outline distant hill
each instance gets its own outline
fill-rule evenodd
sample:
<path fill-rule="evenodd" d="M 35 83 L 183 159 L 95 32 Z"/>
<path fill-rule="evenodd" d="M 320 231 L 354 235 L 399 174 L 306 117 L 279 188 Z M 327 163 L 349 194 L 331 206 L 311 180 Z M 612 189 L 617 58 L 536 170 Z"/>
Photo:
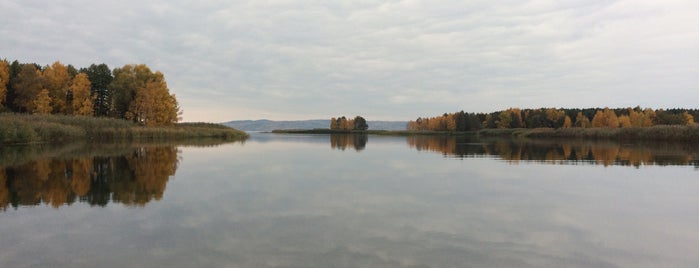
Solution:
<path fill-rule="evenodd" d="M 330 124 L 330 120 L 321 119 L 309 120 L 287 121 L 275 121 L 263 119 L 261 120 L 238 120 L 226 122 L 221 124 L 245 131 L 271 131 L 277 129 L 306 129 L 329 128 Z M 372 130 L 406 130 L 407 121 L 368 121 L 369 129 Z"/>

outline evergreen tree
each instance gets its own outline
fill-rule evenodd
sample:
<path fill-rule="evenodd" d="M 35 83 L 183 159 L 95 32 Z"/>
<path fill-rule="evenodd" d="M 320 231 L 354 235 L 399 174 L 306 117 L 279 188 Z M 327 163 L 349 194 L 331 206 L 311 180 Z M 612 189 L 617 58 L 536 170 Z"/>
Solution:
<path fill-rule="evenodd" d="M 89 79 L 91 85 L 90 92 L 91 96 L 93 96 L 94 103 L 93 104 L 96 116 L 105 116 L 109 115 L 111 103 L 111 96 L 109 86 L 113 80 L 112 72 L 106 64 L 103 63 L 98 65 L 92 64 L 87 68 L 83 68 L 79 71 L 82 73 L 86 73 Z"/>
<path fill-rule="evenodd" d="M 364 118 L 360 116 L 356 116 L 354 119 L 354 123 L 353 130 L 366 130 L 368 129 L 368 125 L 365 119 Z"/>

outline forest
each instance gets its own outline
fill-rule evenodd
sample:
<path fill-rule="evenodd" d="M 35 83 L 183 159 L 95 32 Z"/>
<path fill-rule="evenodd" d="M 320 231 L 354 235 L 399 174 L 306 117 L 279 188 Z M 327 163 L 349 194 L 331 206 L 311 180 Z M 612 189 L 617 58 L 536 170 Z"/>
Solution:
<path fill-rule="evenodd" d="M 0 112 L 10 112 L 22 114 L 49 114 L 106 117 L 123 119 L 147 126 L 171 126 L 179 121 L 181 112 L 174 94 L 170 94 L 163 74 L 158 71 L 153 72 L 146 64 L 128 65 L 111 70 L 106 64 L 93 64 L 85 68 L 77 68 L 71 65 L 65 65 L 58 61 L 44 66 L 34 63 L 21 63 L 16 60 L 10 63 L 6 60 L 0 60 Z"/>
<path fill-rule="evenodd" d="M 407 129 L 413 131 L 474 131 L 482 129 L 549 128 L 557 129 L 562 128 L 606 128 L 649 127 L 657 125 L 694 125 L 699 119 L 699 109 L 658 109 L 642 108 L 638 106 L 634 108 L 597 108 L 575 109 L 553 108 L 528 109 L 510 108 L 506 110 L 489 113 L 467 113 L 463 111 L 440 115 L 442 116 L 419 118 L 408 122 Z"/>

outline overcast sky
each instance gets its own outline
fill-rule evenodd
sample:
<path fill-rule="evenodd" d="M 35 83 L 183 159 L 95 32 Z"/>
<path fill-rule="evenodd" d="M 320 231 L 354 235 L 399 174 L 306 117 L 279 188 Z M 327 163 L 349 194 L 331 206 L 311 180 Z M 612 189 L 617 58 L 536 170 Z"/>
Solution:
<path fill-rule="evenodd" d="M 184 121 L 220 122 L 238 119 L 304 119 L 361 115 L 370 120 L 407 120 L 462 110 L 469 112 L 489 112 L 514 107 L 528 108 L 551 107 L 608 107 L 699 108 L 699 1 L 641 0 L 604 1 L 590 0 L 558 1 L 491 0 L 475 1 L 284 1 L 178 1 L 174 0 L 152 1 L 68 1 L 0 0 L 0 58 L 47 65 L 57 60 L 80 68 L 95 63 L 105 63 L 112 68 L 134 63 L 143 63 L 164 73 L 171 92 L 176 94 L 184 113 Z"/>

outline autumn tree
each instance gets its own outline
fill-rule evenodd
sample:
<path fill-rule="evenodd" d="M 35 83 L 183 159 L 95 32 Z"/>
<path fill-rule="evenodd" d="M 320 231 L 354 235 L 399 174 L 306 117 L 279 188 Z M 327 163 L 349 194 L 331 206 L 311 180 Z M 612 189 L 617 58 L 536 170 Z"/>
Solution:
<path fill-rule="evenodd" d="M 619 127 L 625 128 L 633 126 L 629 116 L 627 115 L 620 115 L 622 116 L 618 116 L 618 119 Z"/>
<path fill-rule="evenodd" d="M 457 130 L 457 126 L 454 114 L 448 114 L 444 116 L 445 124 L 446 131 L 455 131 Z"/>
<path fill-rule="evenodd" d="M 615 128 L 619 127 L 618 117 L 617 116 L 614 111 L 608 108 L 603 109 L 605 110 L 598 110 L 593 118 L 592 122 L 592 126 L 594 127 Z"/>
<path fill-rule="evenodd" d="M 638 121 L 638 125 L 642 127 L 648 127 L 653 126 L 656 117 L 656 113 L 653 109 L 647 108 L 643 109 L 643 113 L 641 120 Z"/>
<path fill-rule="evenodd" d="M 566 115 L 564 119 L 564 124 L 563 122 L 562 128 L 569 128 L 573 126 L 571 118 L 567 115 Z"/>
<path fill-rule="evenodd" d="M 33 108 L 33 113 L 38 114 L 50 114 L 52 110 L 50 94 L 48 89 L 43 89 L 38 93 L 37 98 L 33 100 L 34 110 Z"/>
<path fill-rule="evenodd" d="M 574 125 L 576 127 L 584 128 L 588 128 L 591 127 L 591 123 L 588 117 L 583 114 L 582 112 L 578 112 Z"/>
<path fill-rule="evenodd" d="M 113 71 L 113 80 L 109 85 L 108 89 L 112 94 L 111 112 L 112 117 L 121 118 L 126 118 L 127 113 L 131 107 L 132 102 L 136 99 L 137 91 L 145 86 L 149 82 L 164 82 L 163 76 L 152 72 L 147 66 L 143 64 L 137 65 L 126 65 L 121 68 L 115 68 Z"/>
<path fill-rule="evenodd" d="M 67 67 L 58 61 L 55 61 L 52 65 L 44 67 L 43 74 L 44 78 L 46 81 L 46 86 L 49 92 L 49 95 L 51 99 L 51 105 L 53 113 L 69 114 L 71 109 L 70 102 L 71 95 L 70 90 L 71 75 L 69 73 Z"/>
<path fill-rule="evenodd" d="M 423 119 L 420 117 L 419 117 L 414 121 L 412 121 L 412 120 L 407 123 L 406 129 L 409 130 L 416 131 L 421 130 L 425 130 L 423 124 Z"/>
<path fill-rule="evenodd" d="M 13 104 L 18 108 L 17 112 L 34 113 L 36 107 L 34 101 L 44 87 L 44 80 L 41 73 L 34 64 L 23 64 L 16 77 L 13 81 L 12 85 L 14 93 L 14 97 Z"/>
<path fill-rule="evenodd" d="M 692 115 L 685 111 L 685 112 L 681 114 L 684 116 L 685 120 L 685 125 L 690 125 L 695 124 L 694 117 Z"/>
<path fill-rule="evenodd" d="M 336 120 L 334 117 L 329 121 L 333 124 L 330 127 L 330 129 L 341 130 L 346 130 L 347 122 L 347 118 L 343 116 L 342 117 L 338 117 Z"/>
<path fill-rule="evenodd" d="M 170 94 L 166 84 L 164 80 L 148 81 L 144 86 L 136 91 L 136 96 L 134 100 L 131 104 L 126 114 L 126 118 L 147 126 L 163 126 L 175 124 L 178 120 L 179 108 L 175 96 Z M 163 74 L 156 73 L 160 76 Z"/>
<path fill-rule="evenodd" d="M 557 128 L 559 128 L 563 126 L 565 118 L 565 113 L 562 109 L 558 109 L 550 108 L 546 110 L 546 119 L 552 123 L 550 123 L 550 127 Z"/>
<path fill-rule="evenodd" d="M 0 60 L 0 107 L 1 109 L 4 105 L 6 100 L 7 95 L 7 91 L 9 83 L 10 75 L 9 63 L 5 60 Z"/>
<path fill-rule="evenodd" d="M 630 107 L 628 110 L 628 116 L 630 125 L 634 127 L 648 127 L 652 126 L 655 118 L 655 112 L 651 109 L 648 108 L 643 110 L 639 107 L 631 109 Z"/>
<path fill-rule="evenodd" d="M 525 126 L 524 121 L 522 115 L 522 111 L 518 108 L 509 108 L 509 109 L 499 112 L 498 119 L 495 123 L 498 128 L 522 128 Z"/>
<path fill-rule="evenodd" d="M 75 115 L 92 116 L 94 112 L 92 99 L 90 92 L 91 85 L 87 74 L 81 73 L 76 75 L 71 84 L 70 89 L 72 93 L 72 101 L 71 105 L 73 114 Z"/>

